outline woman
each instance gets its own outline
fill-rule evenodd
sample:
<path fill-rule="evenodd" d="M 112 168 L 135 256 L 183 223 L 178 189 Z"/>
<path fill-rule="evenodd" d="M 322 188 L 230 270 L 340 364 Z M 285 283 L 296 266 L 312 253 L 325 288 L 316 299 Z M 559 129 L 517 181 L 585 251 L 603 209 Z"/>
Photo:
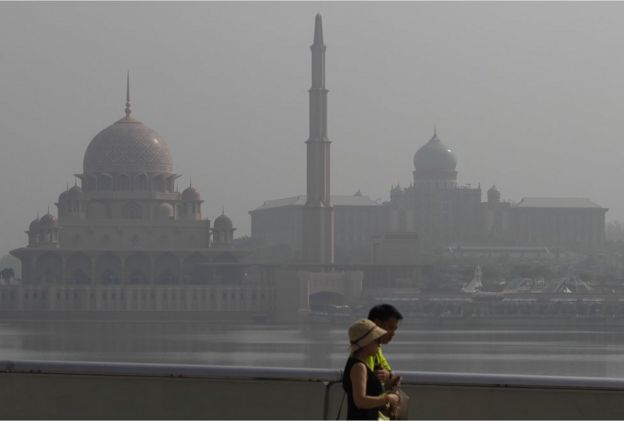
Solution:
<path fill-rule="evenodd" d="M 349 329 L 349 335 L 351 346 L 351 354 L 347 362 L 343 373 L 342 384 L 348 398 L 348 406 L 347 419 L 352 420 L 378 420 L 380 415 L 379 411 L 398 404 L 399 398 L 395 393 L 383 393 L 383 388 L 381 382 L 367 366 L 365 362 L 368 357 L 373 355 L 377 352 L 381 338 L 387 332 L 368 319 L 363 319 L 354 323 Z"/>

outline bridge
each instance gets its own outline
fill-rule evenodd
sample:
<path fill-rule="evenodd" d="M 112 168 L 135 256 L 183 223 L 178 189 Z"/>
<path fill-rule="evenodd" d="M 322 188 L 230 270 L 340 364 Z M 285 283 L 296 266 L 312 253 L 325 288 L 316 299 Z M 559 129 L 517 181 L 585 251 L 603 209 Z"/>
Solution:
<path fill-rule="evenodd" d="M 343 395 L 339 370 L 183 365 L 39 361 L 1 361 L 0 366 L 0 414 L 3 419 L 335 419 Z M 624 379 L 450 373 L 402 372 L 404 389 L 410 396 L 410 419 L 624 419 Z M 342 419 L 347 410 L 343 406 Z"/>

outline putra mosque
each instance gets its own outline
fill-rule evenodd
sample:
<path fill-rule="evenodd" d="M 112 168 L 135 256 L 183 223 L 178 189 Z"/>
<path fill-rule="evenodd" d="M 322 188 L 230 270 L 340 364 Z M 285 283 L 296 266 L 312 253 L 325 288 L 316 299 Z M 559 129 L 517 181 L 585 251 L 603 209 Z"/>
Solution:
<path fill-rule="evenodd" d="M 63 283 L 83 285 L 100 284 L 108 285 L 149 284 L 171 285 L 208 283 L 219 279 L 219 272 L 202 268 L 201 264 L 209 262 L 237 262 L 243 253 L 231 247 L 235 229 L 231 220 L 224 214 L 217 217 L 212 225 L 210 220 L 202 217 L 202 199 L 196 188 L 190 185 L 180 193 L 174 188 L 180 175 L 174 172 L 172 155 L 168 144 L 160 134 L 134 118 L 131 111 L 129 75 L 128 74 L 125 112 L 125 116 L 101 131 L 91 140 L 84 155 L 83 173 L 74 175 L 80 182 L 60 194 L 57 204 L 58 219 L 49 212 L 31 222 L 27 230 L 28 246 L 10 252 L 22 261 L 22 282 L 36 284 L 59 284 Z"/>

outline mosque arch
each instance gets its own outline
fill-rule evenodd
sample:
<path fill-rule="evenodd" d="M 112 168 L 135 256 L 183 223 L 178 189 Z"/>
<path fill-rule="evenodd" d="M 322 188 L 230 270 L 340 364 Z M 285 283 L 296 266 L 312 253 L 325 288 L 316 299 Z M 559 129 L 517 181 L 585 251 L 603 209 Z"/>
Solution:
<path fill-rule="evenodd" d="M 166 184 L 166 190 L 169 192 L 174 192 L 174 189 L 175 179 L 178 177 L 174 175 L 171 176 L 167 177 Z"/>
<path fill-rule="evenodd" d="M 157 218 L 161 220 L 170 220 L 174 218 L 174 210 L 173 206 L 169 203 L 160 203 L 157 207 L 156 212 Z"/>
<path fill-rule="evenodd" d="M 106 284 L 116 284 L 120 283 L 121 277 L 121 261 L 120 257 L 113 253 L 107 252 L 100 255 L 96 258 L 95 269 L 95 279 L 97 283 Z"/>
<path fill-rule="evenodd" d="M 59 254 L 49 252 L 38 257 L 37 264 L 36 279 L 41 283 L 60 283 L 62 280 L 62 260 Z"/>
<path fill-rule="evenodd" d="M 143 219 L 143 207 L 139 203 L 133 202 L 128 202 L 123 205 L 122 210 L 122 218 L 127 219 Z"/>
<path fill-rule="evenodd" d="M 180 259 L 172 253 L 163 253 L 156 257 L 154 269 L 155 269 L 155 282 L 161 284 L 174 284 L 179 283 L 180 273 Z"/>
<path fill-rule="evenodd" d="M 142 173 L 135 176 L 135 190 L 144 191 L 148 190 L 148 178 L 146 174 Z"/>
<path fill-rule="evenodd" d="M 116 190 L 125 191 L 130 190 L 130 178 L 127 174 L 121 174 L 117 176 L 116 183 Z"/>
<path fill-rule="evenodd" d="M 91 191 L 96 190 L 97 184 L 96 177 L 91 175 L 88 175 L 84 177 L 83 182 L 83 187 L 85 191 Z"/>
<path fill-rule="evenodd" d="M 224 266 L 221 267 L 217 266 L 215 271 L 216 279 L 213 280 L 213 282 L 223 283 L 227 284 L 240 283 L 241 278 L 240 275 L 240 270 L 238 267 Z M 214 257 L 214 263 L 235 263 L 236 259 L 234 255 L 227 253 L 222 253 Z"/>
<path fill-rule="evenodd" d="M 111 175 L 107 174 L 100 174 L 98 177 L 98 190 L 101 191 L 109 191 L 113 189 L 113 178 Z"/>
<path fill-rule="evenodd" d="M 165 191 L 165 186 L 166 184 L 163 175 L 158 175 L 153 178 L 154 188 L 156 191 L 163 192 Z"/>
<path fill-rule="evenodd" d="M 149 257 L 145 254 L 135 253 L 126 258 L 125 263 L 126 282 L 134 284 L 143 284 L 150 283 L 151 267 L 151 262 Z"/>
<path fill-rule="evenodd" d="M 67 278 L 69 282 L 80 284 L 90 284 L 92 280 L 92 263 L 90 257 L 86 253 L 78 252 L 69 256 L 66 265 Z"/>
<path fill-rule="evenodd" d="M 184 259 L 183 266 L 183 277 L 185 283 L 193 284 L 197 284 L 206 283 L 209 278 L 209 271 L 203 268 L 200 264 L 208 261 L 207 257 L 199 253 L 193 253 Z"/>
<path fill-rule="evenodd" d="M 109 212 L 107 207 L 104 203 L 97 201 L 89 203 L 87 210 L 87 219 L 107 219 Z"/>

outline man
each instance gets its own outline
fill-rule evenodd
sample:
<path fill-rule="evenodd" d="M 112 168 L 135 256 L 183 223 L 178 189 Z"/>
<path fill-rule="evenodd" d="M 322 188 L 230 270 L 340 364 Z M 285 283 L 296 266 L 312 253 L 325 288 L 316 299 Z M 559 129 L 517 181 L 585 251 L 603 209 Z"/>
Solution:
<path fill-rule="evenodd" d="M 389 304 L 381 304 L 373 307 L 369 312 L 368 319 L 372 321 L 378 326 L 387 331 L 385 335 L 380 338 L 380 343 L 384 345 L 391 341 L 395 334 L 400 322 L 403 318 L 402 314 L 393 306 Z M 400 380 L 400 376 L 393 376 L 391 367 L 384 356 L 380 345 L 376 354 L 369 357 L 366 362 L 367 366 L 372 370 L 386 388 L 390 388 Z"/>

